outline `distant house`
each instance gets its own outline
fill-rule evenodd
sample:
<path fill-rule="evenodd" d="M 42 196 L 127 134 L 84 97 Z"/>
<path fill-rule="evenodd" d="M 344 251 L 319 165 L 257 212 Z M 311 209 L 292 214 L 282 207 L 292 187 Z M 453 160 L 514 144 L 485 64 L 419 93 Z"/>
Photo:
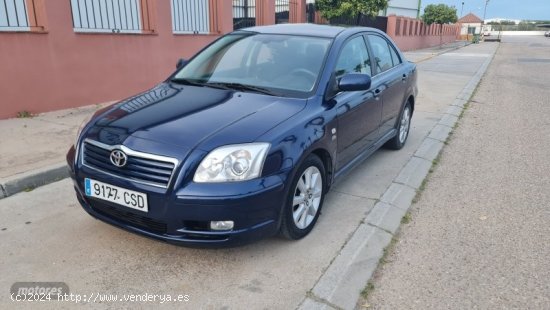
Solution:
<path fill-rule="evenodd" d="M 458 20 L 457 23 L 461 24 L 461 30 L 460 35 L 461 39 L 468 39 L 468 37 L 472 38 L 471 37 L 476 34 L 481 34 L 482 30 L 483 20 L 474 14 L 473 13 L 469 13 Z"/>

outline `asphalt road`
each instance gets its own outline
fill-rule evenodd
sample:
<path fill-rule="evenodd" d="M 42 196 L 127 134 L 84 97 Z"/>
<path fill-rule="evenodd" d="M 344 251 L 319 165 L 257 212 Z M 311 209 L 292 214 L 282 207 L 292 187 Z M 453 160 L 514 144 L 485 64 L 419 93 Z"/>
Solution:
<path fill-rule="evenodd" d="M 217 250 L 202 250 L 177 247 L 125 232 L 91 218 L 77 204 L 70 180 L 65 180 L 0 200 L 0 308 L 34 308 L 37 304 L 12 302 L 9 298 L 9 288 L 15 281 L 62 281 L 67 283 L 72 292 L 88 299 L 95 294 L 118 294 L 119 299 L 123 294 L 187 294 L 190 301 L 165 305 L 170 308 L 214 309 L 292 309 L 299 305 L 354 231 L 418 147 L 423 139 L 439 120 L 445 110 L 495 48 L 494 44 L 469 46 L 444 56 L 438 56 L 418 65 L 420 94 L 412 124 L 412 131 L 406 147 L 400 151 L 380 150 L 351 173 L 328 194 L 322 214 L 313 232 L 302 240 L 293 242 L 272 238 L 240 248 Z M 158 303 L 104 302 L 92 305 L 105 308 L 132 307 L 152 307 Z M 45 308 L 70 307 L 74 304 L 52 302 L 40 304 Z"/>
<path fill-rule="evenodd" d="M 550 309 L 550 78 L 550 39 L 542 37 L 505 37 L 477 92 L 442 154 L 440 162 L 431 176 L 419 201 L 412 208 L 412 222 L 403 226 L 397 243 L 375 275 L 373 291 L 369 294 L 367 305 L 372 309 Z"/>

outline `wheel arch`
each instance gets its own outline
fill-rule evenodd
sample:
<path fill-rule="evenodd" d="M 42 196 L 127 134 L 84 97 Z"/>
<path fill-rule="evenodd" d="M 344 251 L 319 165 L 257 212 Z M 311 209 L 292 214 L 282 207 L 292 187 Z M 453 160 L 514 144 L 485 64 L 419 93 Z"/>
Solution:
<path fill-rule="evenodd" d="M 415 109 L 415 98 L 411 93 L 407 99 L 406 103 L 410 103 L 411 107 L 411 117 Z"/>
<path fill-rule="evenodd" d="M 322 148 L 317 148 L 313 150 L 308 154 L 313 154 L 319 157 L 323 163 L 325 169 L 326 175 L 326 189 L 328 190 L 330 187 L 332 183 L 333 177 L 333 164 L 332 157 L 328 151 L 326 149 Z"/>

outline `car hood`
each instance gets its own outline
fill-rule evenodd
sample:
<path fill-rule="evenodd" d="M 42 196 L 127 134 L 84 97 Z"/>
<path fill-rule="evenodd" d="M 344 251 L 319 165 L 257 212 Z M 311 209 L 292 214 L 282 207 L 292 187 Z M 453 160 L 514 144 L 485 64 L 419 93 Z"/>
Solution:
<path fill-rule="evenodd" d="M 225 144 L 252 142 L 264 133 L 305 108 L 306 100 L 271 96 L 260 94 L 196 86 L 179 85 L 166 82 L 148 91 L 115 104 L 111 109 L 99 115 L 88 131 L 88 136 L 103 143 L 111 145 L 121 144 L 128 138 L 139 138 L 187 148 L 198 148 L 207 151 L 214 147 Z"/>

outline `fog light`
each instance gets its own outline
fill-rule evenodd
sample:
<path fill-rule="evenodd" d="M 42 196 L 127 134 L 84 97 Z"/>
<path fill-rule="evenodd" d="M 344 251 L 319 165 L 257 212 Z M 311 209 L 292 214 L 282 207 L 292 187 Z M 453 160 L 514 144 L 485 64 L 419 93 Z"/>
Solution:
<path fill-rule="evenodd" d="M 210 228 L 213 230 L 229 230 L 233 229 L 234 225 L 234 222 L 232 221 L 211 221 L 210 224 Z"/>

